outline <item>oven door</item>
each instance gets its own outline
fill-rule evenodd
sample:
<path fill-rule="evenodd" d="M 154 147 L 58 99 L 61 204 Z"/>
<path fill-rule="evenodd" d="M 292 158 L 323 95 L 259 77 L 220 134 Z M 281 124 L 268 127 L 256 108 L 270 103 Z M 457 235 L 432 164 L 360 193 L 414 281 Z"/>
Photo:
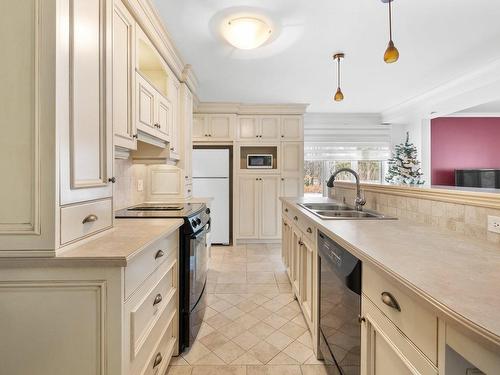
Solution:
<path fill-rule="evenodd" d="M 207 237 L 210 231 L 210 221 L 200 230 L 190 237 L 190 284 L 190 305 L 189 312 L 194 311 L 193 310 L 200 299 L 203 293 L 207 278 L 208 268 L 208 252 L 209 250 L 207 241 Z"/>
<path fill-rule="evenodd" d="M 341 375 L 360 374 L 360 359 L 361 329 L 359 321 L 359 315 L 361 311 L 361 261 L 360 261 L 320 232 L 318 239 L 318 252 L 320 260 L 320 350 L 326 363 L 337 367 Z"/>

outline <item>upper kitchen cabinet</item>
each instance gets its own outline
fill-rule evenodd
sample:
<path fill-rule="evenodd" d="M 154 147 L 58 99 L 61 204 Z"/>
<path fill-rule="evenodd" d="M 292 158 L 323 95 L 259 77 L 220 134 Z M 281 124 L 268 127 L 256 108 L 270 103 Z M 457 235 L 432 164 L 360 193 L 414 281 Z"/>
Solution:
<path fill-rule="evenodd" d="M 180 152 L 181 146 L 180 142 L 181 132 L 181 108 L 180 104 L 181 96 L 181 85 L 177 79 L 174 76 L 169 82 L 169 97 L 172 110 L 169 133 L 170 137 L 169 152 L 170 150 L 170 159 L 175 160 L 180 160 Z"/>
<path fill-rule="evenodd" d="M 130 13 L 121 0 L 115 0 L 114 4 L 113 23 L 113 123 L 115 146 L 135 150 L 137 146 L 136 122 L 133 116 L 134 112 L 135 76 L 135 65 L 136 61 L 135 50 L 135 20 Z"/>
<path fill-rule="evenodd" d="M 270 116 L 238 116 L 237 127 L 237 139 L 241 141 L 276 141 L 280 140 L 280 116 L 268 115 Z"/>
<path fill-rule="evenodd" d="M 170 96 L 172 90 L 174 77 L 170 70 L 157 51 L 145 33 L 137 25 L 136 30 L 136 73 L 135 77 L 136 83 L 136 123 L 139 140 L 157 145 L 161 147 L 167 147 L 165 143 L 170 143 L 171 139 L 171 134 L 174 118 L 175 106 L 171 103 Z"/>
<path fill-rule="evenodd" d="M 281 139 L 284 141 L 299 141 L 303 140 L 303 115 L 289 115 L 287 116 L 281 116 Z"/>
<path fill-rule="evenodd" d="M 58 111 L 61 120 L 60 135 L 60 203 L 64 205 L 72 203 L 111 197 L 113 141 L 112 122 L 112 26 L 113 4 L 112 0 L 73 0 L 62 4 L 61 17 L 67 24 L 60 25 L 62 30 L 68 30 L 68 45 L 63 45 L 57 50 L 58 62 L 63 69 L 67 69 L 68 75 L 61 74 L 57 81 L 61 88 L 58 92 Z"/>
<path fill-rule="evenodd" d="M 232 142 L 234 137 L 234 130 L 236 119 L 236 115 L 232 114 L 197 114 L 194 116 L 193 131 L 193 141 L 206 142 Z"/>

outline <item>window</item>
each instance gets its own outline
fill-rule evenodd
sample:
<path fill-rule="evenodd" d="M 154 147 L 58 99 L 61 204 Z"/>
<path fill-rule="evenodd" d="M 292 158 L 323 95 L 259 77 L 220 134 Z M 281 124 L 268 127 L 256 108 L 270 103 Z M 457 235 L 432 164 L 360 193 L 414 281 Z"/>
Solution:
<path fill-rule="evenodd" d="M 307 196 L 327 196 L 327 190 L 326 182 L 333 173 L 338 170 L 344 168 L 351 168 L 359 174 L 361 182 L 381 183 L 383 175 L 384 161 L 376 160 L 304 160 L 304 167 L 305 171 L 304 176 L 304 194 Z M 336 181 L 354 181 L 354 176 L 347 172 L 343 172 L 336 176 Z"/>

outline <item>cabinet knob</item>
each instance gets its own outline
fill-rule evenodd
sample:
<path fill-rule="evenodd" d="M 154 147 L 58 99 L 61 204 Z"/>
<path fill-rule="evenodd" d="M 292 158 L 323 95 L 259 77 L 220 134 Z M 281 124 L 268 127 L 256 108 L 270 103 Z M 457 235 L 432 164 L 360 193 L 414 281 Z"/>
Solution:
<path fill-rule="evenodd" d="M 285 212 L 288 212 L 288 208 L 285 208 Z"/>
<path fill-rule="evenodd" d="M 401 308 L 399 304 L 395 298 L 391 293 L 385 291 L 381 293 L 381 299 L 383 303 L 392 308 L 400 312 L 401 312 Z"/>
<path fill-rule="evenodd" d="M 282 178 L 281 177 L 281 181 L 284 181 L 286 179 Z"/>
<path fill-rule="evenodd" d="M 172 147 L 171 146 L 170 151 L 174 151 L 175 149 L 176 148 Z"/>
<path fill-rule="evenodd" d="M 312 234 L 312 230 L 309 226 L 307 229 L 307 232 L 311 234 Z"/>
<path fill-rule="evenodd" d="M 114 183 L 116 182 L 116 178 L 114 177 L 112 177 L 108 179 L 109 182 Z"/>
<path fill-rule="evenodd" d="M 161 294 L 157 294 L 153 302 L 153 306 L 154 306 L 162 302 L 162 296 Z"/>
<path fill-rule="evenodd" d="M 281 138 L 284 138 L 284 135 L 281 135 Z"/>
<path fill-rule="evenodd" d="M 301 246 L 305 245 L 304 244 L 301 239 L 300 241 L 299 239 L 298 244 Z"/>
<path fill-rule="evenodd" d="M 210 134 L 207 136 L 211 137 L 213 135 Z"/>
<path fill-rule="evenodd" d="M 254 180 L 258 181 L 260 179 L 257 178 Z"/>
<path fill-rule="evenodd" d="M 137 139 L 138 138 L 138 134 L 133 134 L 132 137 L 133 139 Z"/>
<path fill-rule="evenodd" d="M 365 317 L 361 316 L 362 315 L 358 315 L 358 321 L 360 324 L 365 322 L 366 321 Z"/>
<path fill-rule="evenodd" d="M 296 216 L 294 216 L 294 220 L 297 221 L 298 221 L 298 217 Z"/>
<path fill-rule="evenodd" d="M 187 193 L 191 193 L 191 189 L 186 190 L 189 192 Z"/>
<path fill-rule="evenodd" d="M 82 220 L 82 224 L 84 224 L 97 221 L 98 220 L 98 216 L 94 214 L 91 214 L 87 216 Z"/>
<path fill-rule="evenodd" d="M 157 367 L 159 365 L 160 365 L 163 359 L 162 355 L 160 354 L 162 353 L 158 353 L 155 358 L 153 365 L 153 369 Z"/>
<path fill-rule="evenodd" d="M 164 256 L 165 255 L 163 251 L 162 250 L 158 250 L 156 253 L 154 258 L 157 259 L 158 259 Z"/>

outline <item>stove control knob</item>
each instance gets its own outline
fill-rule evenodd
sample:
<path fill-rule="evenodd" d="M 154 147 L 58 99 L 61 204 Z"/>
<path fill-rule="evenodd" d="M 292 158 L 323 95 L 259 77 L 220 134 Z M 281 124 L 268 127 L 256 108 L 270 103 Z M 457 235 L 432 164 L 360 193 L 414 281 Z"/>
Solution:
<path fill-rule="evenodd" d="M 210 212 L 210 208 L 206 208 L 205 212 L 206 214 L 210 214 L 211 210 Z"/>
<path fill-rule="evenodd" d="M 196 219 L 197 225 L 200 225 L 202 222 L 200 218 L 198 218 Z"/>
<path fill-rule="evenodd" d="M 191 222 L 191 223 L 194 228 L 198 226 L 198 225 L 197 221 L 193 219 Z"/>

